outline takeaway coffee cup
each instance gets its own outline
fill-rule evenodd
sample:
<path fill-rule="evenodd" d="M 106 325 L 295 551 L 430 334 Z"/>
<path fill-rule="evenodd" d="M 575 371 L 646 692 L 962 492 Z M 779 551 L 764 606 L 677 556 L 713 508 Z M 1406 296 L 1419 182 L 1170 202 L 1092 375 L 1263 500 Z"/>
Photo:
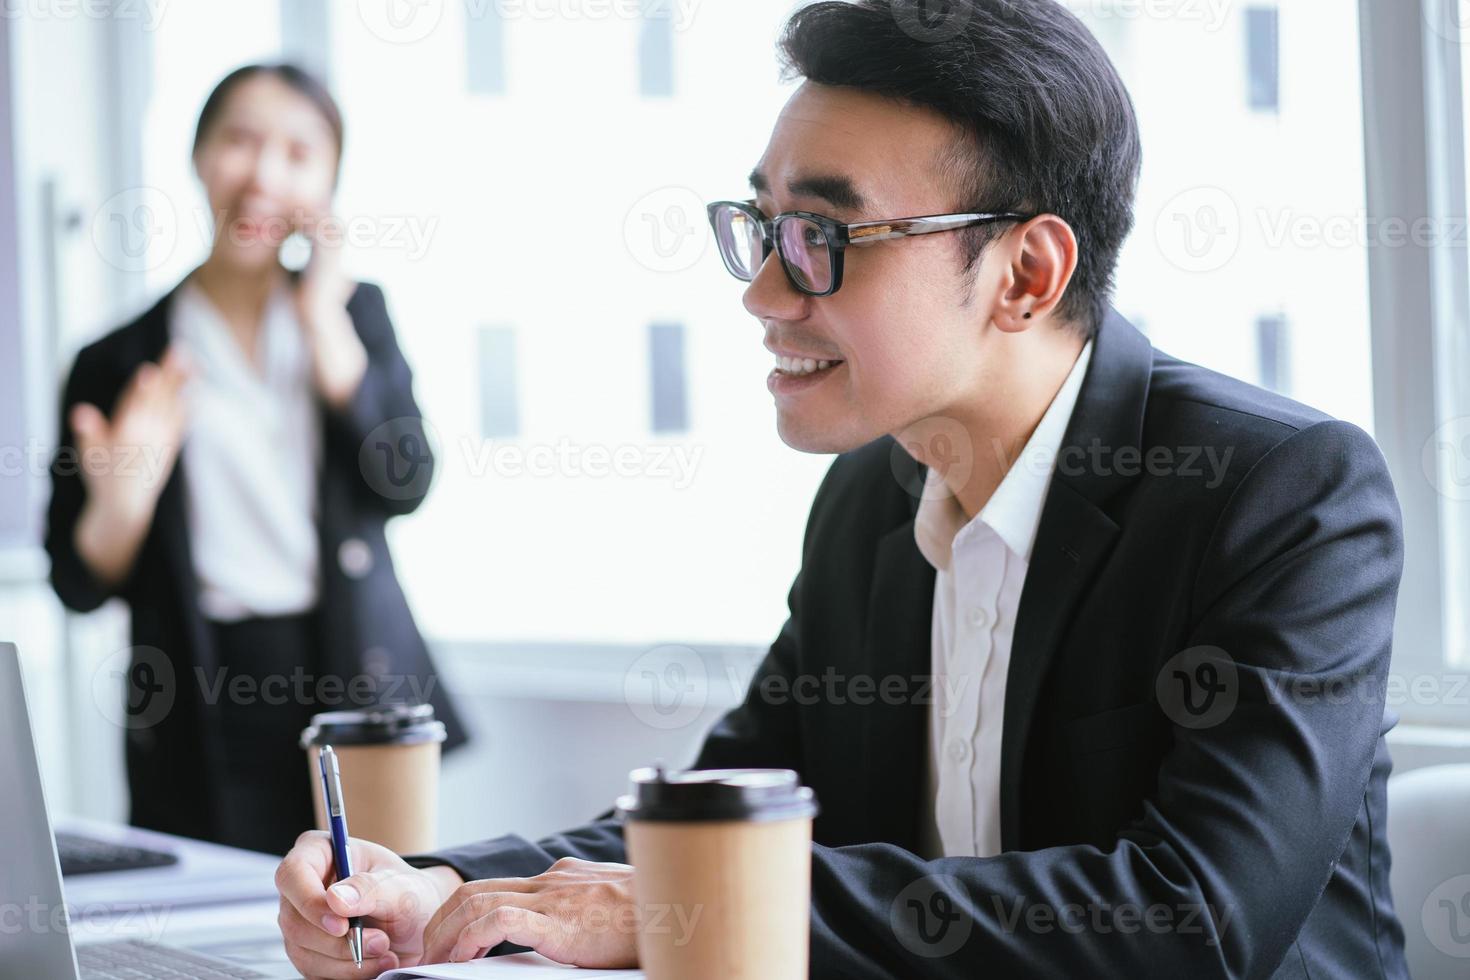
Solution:
<path fill-rule="evenodd" d="M 640 964 L 649 980 L 805 980 L 808 974 L 812 819 L 817 809 L 812 791 L 802 786 L 790 770 L 696 770 L 672 772 L 644 768 L 631 773 L 632 791 L 618 800 L 634 879 Z"/>
<path fill-rule="evenodd" d="M 345 806 L 352 836 L 376 842 L 402 854 L 431 850 L 435 844 L 441 743 L 447 738 L 444 724 L 435 720 L 432 705 L 393 705 L 316 714 L 301 735 L 301 746 L 307 750 L 317 829 L 328 830 L 318 763 L 321 745 L 332 745 L 339 760 Z"/>

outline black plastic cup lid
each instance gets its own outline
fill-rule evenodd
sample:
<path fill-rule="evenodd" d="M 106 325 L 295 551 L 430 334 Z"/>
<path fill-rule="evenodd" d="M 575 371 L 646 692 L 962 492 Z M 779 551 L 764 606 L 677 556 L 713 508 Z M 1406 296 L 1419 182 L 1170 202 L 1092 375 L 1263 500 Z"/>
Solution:
<path fill-rule="evenodd" d="M 740 769 L 668 771 L 661 768 L 643 768 L 631 772 L 632 792 L 619 798 L 617 808 L 625 819 L 645 821 L 770 821 L 812 818 L 818 810 L 813 791 L 800 785 L 796 772 L 779 769 Z"/>
<path fill-rule="evenodd" d="M 300 742 L 302 748 L 325 745 L 407 745 L 444 741 L 447 735 L 444 723 L 435 720 L 433 707 L 429 704 L 375 706 L 371 708 L 321 713 L 312 717 L 310 726 L 301 733 Z"/>

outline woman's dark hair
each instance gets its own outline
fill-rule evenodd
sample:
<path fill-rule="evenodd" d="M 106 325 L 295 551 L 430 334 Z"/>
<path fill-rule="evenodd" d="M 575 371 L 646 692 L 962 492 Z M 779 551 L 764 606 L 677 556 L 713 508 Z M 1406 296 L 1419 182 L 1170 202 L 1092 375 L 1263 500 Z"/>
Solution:
<path fill-rule="evenodd" d="M 324 83 L 313 74 L 296 65 L 288 63 L 248 64 L 232 71 L 217 84 L 206 100 L 200 114 L 193 143 L 193 152 L 197 153 L 235 88 L 246 80 L 259 75 L 267 75 L 277 78 L 293 90 L 307 98 L 327 122 L 335 140 L 339 169 L 344 141 L 344 123 L 339 107 Z"/>
<path fill-rule="evenodd" d="M 798 10 L 787 23 L 779 46 L 786 73 L 821 84 L 855 88 L 939 112 L 962 132 L 949 169 L 961 175 L 955 211 L 1013 211 L 1056 214 L 1068 222 L 1078 238 L 1078 267 L 1057 311 L 1089 337 L 1105 316 L 1120 248 L 1133 226 L 1133 207 L 1142 156 L 1133 104 L 1111 61 L 1086 26 L 1057 0 L 951 0 L 941 15 L 929 13 L 924 0 L 822 0 Z M 966 266 L 973 272 L 982 253 L 1001 231 L 983 227 L 961 232 Z"/>

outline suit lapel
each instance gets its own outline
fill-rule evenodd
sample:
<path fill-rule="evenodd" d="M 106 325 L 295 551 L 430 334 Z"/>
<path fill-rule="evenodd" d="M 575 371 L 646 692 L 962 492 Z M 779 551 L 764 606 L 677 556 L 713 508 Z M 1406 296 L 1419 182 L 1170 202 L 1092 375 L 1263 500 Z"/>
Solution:
<path fill-rule="evenodd" d="M 1025 751 L 1043 682 L 1078 605 L 1114 544 L 1120 528 L 1104 508 L 1107 501 L 1137 477 L 1137 469 L 1114 464 L 1114 453 L 1139 450 L 1153 354 L 1148 341 L 1114 310 L 1095 336 L 1093 353 L 1059 455 L 1043 510 L 1017 616 L 1005 696 L 1000 784 L 1002 849 L 1020 848 L 1023 814 L 1021 804 Z"/>
<path fill-rule="evenodd" d="M 1000 784 L 1002 848 L 1007 851 L 1019 847 L 1021 768 L 1031 722 L 1042 683 L 1076 605 L 1093 580 L 1093 576 L 1111 548 L 1119 527 L 1093 504 L 1062 485 L 1054 484 L 1048 495 L 1018 611 L 1005 693 Z"/>
<path fill-rule="evenodd" d="M 929 708 L 918 685 L 931 675 L 931 628 L 935 572 L 919 551 L 914 540 L 914 524 L 912 518 L 879 538 L 865 630 L 861 671 L 875 681 L 879 695 L 863 713 L 862 769 L 868 776 L 867 802 L 878 839 L 915 851 L 919 844 L 918 824 L 919 804 L 926 789 L 924 776 Z M 897 698 L 881 696 L 886 678 L 902 679 L 904 696 Z"/>

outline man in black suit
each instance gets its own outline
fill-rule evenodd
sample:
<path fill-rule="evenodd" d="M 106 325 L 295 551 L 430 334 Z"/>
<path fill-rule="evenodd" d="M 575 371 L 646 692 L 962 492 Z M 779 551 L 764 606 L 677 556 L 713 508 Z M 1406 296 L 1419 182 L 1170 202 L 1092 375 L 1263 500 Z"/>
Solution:
<path fill-rule="evenodd" d="M 839 453 L 813 504 L 788 619 L 740 705 L 710 732 L 697 767 L 791 767 L 821 800 L 812 849 L 813 977 L 1405 977 L 1401 933 L 1387 888 L 1385 684 L 1402 554 L 1398 507 L 1382 457 L 1366 434 L 1319 412 L 1162 354 L 1107 304 L 1113 268 L 1131 223 L 1140 149 L 1130 99 L 1095 40 L 1059 3 L 970 0 L 938 23 L 898 0 L 816 3 L 795 13 L 782 42 L 787 62 L 806 82 L 789 102 L 751 179 L 757 198 L 710 209 L 723 256 L 779 363 L 770 380 L 783 439 L 798 450 Z M 606 818 L 535 844 L 512 836 L 406 861 L 364 844 L 356 880 L 326 891 L 331 857 L 321 837 L 305 836 L 281 867 L 282 927 L 294 963 L 310 976 L 344 976 L 346 914 L 375 915 L 374 966 L 479 955 L 505 941 L 582 965 L 630 965 L 637 958 L 631 934 L 584 925 L 612 921 L 633 900 L 620 825 Z"/>

